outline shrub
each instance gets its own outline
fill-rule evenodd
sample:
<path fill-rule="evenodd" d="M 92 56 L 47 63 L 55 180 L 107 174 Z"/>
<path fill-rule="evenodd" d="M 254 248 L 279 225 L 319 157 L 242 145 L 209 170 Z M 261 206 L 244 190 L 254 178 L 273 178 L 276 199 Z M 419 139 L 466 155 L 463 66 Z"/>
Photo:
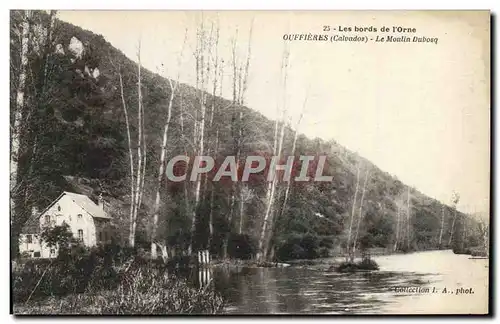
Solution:
<path fill-rule="evenodd" d="M 330 250 L 326 247 L 321 247 L 318 252 L 319 257 L 324 258 L 329 257 L 330 255 Z"/>
<path fill-rule="evenodd" d="M 488 255 L 484 248 L 478 247 L 476 248 L 471 248 L 470 251 L 471 256 L 480 257 L 487 257 Z"/>
<path fill-rule="evenodd" d="M 93 289 L 81 294 L 71 295 L 59 300 L 49 300 L 44 303 L 33 303 L 24 307 L 15 307 L 15 313 L 34 314 L 102 314 L 115 315 L 138 314 L 142 315 L 163 314 L 196 313 L 200 314 L 207 313 L 212 314 L 220 312 L 223 307 L 223 300 L 218 294 L 207 289 L 196 289 L 188 286 L 186 282 L 176 278 L 168 277 L 164 271 L 149 267 L 140 267 L 128 272 L 126 276 L 122 277 L 118 286 L 112 290 Z"/>
<path fill-rule="evenodd" d="M 31 294 L 31 299 L 38 299 L 50 296 L 62 296 L 77 293 L 82 293 L 93 286 L 101 287 L 103 289 L 112 289 L 117 286 L 120 279 L 117 272 L 117 266 L 135 255 L 130 249 L 124 249 L 111 245 L 101 246 L 90 249 L 80 245 L 73 245 L 66 249 L 61 249 L 56 259 L 37 259 L 26 262 L 22 270 L 13 273 L 13 297 L 15 302 L 25 301 Z M 136 263 L 140 261 L 137 257 Z"/>
<path fill-rule="evenodd" d="M 353 272 L 367 270 L 379 270 L 379 267 L 377 263 L 373 260 L 369 258 L 363 258 L 362 261 L 358 262 L 351 262 L 349 261 L 343 262 L 338 266 L 337 266 L 335 270 L 339 272 Z"/>
<path fill-rule="evenodd" d="M 342 262 L 341 264 L 337 266 L 335 270 L 339 272 L 353 272 L 357 270 L 356 263 L 347 261 L 346 262 Z"/>
<path fill-rule="evenodd" d="M 238 234 L 234 233 L 229 236 L 228 253 L 231 258 L 247 260 L 252 258 L 252 256 L 256 254 L 257 250 L 256 242 L 247 234 Z"/>
<path fill-rule="evenodd" d="M 328 256 L 328 246 L 331 242 L 331 240 L 323 238 L 309 234 L 304 235 L 292 235 L 286 238 L 285 241 L 278 245 L 277 253 L 277 257 L 279 260 L 308 259 L 313 259 L 324 256 Z M 321 242 L 325 244 L 325 246 L 321 246 Z"/>
<path fill-rule="evenodd" d="M 357 263 L 358 268 L 361 270 L 379 270 L 379 267 L 377 263 L 373 260 L 369 258 L 364 258 L 361 262 Z"/>
<path fill-rule="evenodd" d="M 223 303 L 221 297 L 212 291 L 204 289 L 199 290 L 188 286 L 187 282 L 168 275 L 167 266 L 160 260 L 148 260 L 138 255 L 131 249 L 110 245 L 87 248 L 75 246 L 59 254 L 58 258 L 50 260 L 35 260 L 26 262 L 20 271 L 13 273 L 13 297 L 16 313 L 39 314 L 155 314 L 178 313 L 216 313 L 222 309 Z M 29 299 L 26 307 L 18 305 L 23 304 Z"/>
<path fill-rule="evenodd" d="M 41 234 L 41 240 L 46 243 L 50 247 L 59 247 L 60 250 L 70 249 L 72 245 L 77 244 L 77 242 L 74 238 L 69 226 L 67 223 L 63 223 L 63 224 L 59 226 L 49 227 L 44 228 Z"/>

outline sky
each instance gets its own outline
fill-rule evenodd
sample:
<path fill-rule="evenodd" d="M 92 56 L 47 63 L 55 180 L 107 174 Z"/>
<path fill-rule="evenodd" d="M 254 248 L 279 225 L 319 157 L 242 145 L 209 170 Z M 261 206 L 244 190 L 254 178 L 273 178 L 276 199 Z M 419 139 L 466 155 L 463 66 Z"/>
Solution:
<path fill-rule="evenodd" d="M 141 44 L 141 62 L 143 66 L 166 77 L 175 78 L 178 73 L 181 82 L 195 85 L 194 50 L 196 26 L 203 20 L 209 30 L 212 23 L 220 26 L 219 56 L 226 62 L 222 95 L 230 99 L 230 65 L 232 44 L 236 38 L 237 58 L 243 62 L 251 44 L 250 67 L 245 104 L 271 118 L 277 118 L 277 108 L 286 96 L 289 117 L 294 125 L 304 108 L 304 117 L 298 130 L 311 138 L 334 139 L 343 146 L 358 153 L 407 184 L 445 203 L 450 204 L 452 192 L 457 191 L 461 197 L 458 207 L 462 212 L 489 212 L 490 143 L 489 14 L 485 12 L 358 12 L 258 11 L 252 12 L 138 11 L 58 11 L 59 18 L 100 35 L 136 62 L 139 39 Z M 380 43 L 289 41 L 290 59 L 285 97 L 280 82 L 281 61 L 284 45 L 283 34 L 323 34 L 324 24 L 332 28 L 397 26 L 415 28 L 417 33 L 406 34 L 412 39 L 414 35 L 438 38 L 438 43 Z M 382 32 L 363 34 L 352 32 L 345 35 L 384 36 Z"/>

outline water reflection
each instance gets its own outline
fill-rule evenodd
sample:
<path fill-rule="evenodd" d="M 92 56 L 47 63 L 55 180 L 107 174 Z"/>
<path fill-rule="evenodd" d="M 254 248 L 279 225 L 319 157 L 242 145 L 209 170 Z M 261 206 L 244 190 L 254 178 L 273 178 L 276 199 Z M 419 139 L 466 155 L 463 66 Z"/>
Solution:
<path fill-rule="evenodd" d="M 393 288 L 406 286 L 415 287 L 428 287 L 442 283 L 444 279 L 449 279 L 450 273 L 443 277 L 444 269 L 438 269 L 439 273 L 427 265 L 419 271 L 409 271 L 403 267 L 392 266 L 392 263 L 398 264 L 409 259 L 408 255 L 388 259 L 389 261 L 380 260 L 381 271 L 347 274 L 328 272 L 324 268 L 318 267 L 314 270 L 294 267 L 282 268 L 219 268 L 213 269 L 213 288 L 221 294 L 227 302 L 226 313 L 252 314 L 303 313 L 325 313 L 350 314 L 398 312 L 404 306 L 411 314 L 413 305 L 418 298 L 428 298 L 424 295 L 417 295 L 409 293 L 396 293 Z M 383 270 L 394 268 L 399 271 Z"/>
<path fill-rule="evenodd" d="M 349 313 L 359 313 L 377 309 L 383 304 L 388 302 L 383 295 L 395 295 L 389 290 L 396 285 L 416 285 L 425 283 L 417 281 L 419 275 L 390 272 L 347 274 L 341 274 L 290 268 L 252 268 L 233 272 L 226 269 L 217 269 L 215 273 L 215 289 L 221 293 L 228 302 L 227 313 L 316 313 L 320 312 Z"/>
<path fill-rule="evenodd" d="M 221 294 L 226 301 L 225 313 L 254 314 L 264 314 L 295 313 L 374 314 L 401 313 L 407 314 L 424 313 L 487 313 L 488 287 L 488 260 L 471 260 L 466 256 L 460 256 L 444 251 L 435 251 L 403 255 L 376 257 L 381 271 L 345 274 L 326 271 L 331 260 L 320 260 L 317 264 L 304 267 L 272 268 L 224 268 L 176 269 L 176 274 L 189 278 L 190 284 L 198 288 L 215 290 Z M 406 292 L 395 292 L 395 287 L 446 287 L 453 289 L 461 287 L 474 289 L 476 295 L 451 295 L 443 297 L 439 294 L 418 294 Z"/>

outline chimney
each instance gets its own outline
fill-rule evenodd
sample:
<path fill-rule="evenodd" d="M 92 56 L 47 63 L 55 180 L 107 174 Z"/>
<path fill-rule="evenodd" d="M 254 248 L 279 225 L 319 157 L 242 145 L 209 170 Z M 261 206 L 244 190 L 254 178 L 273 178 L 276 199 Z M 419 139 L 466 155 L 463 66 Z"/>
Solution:
<path fill-rule="evenodd" d="M 104 200 L 102 196 L 102 193 L 100 193 L 98 197 L 98 205 L 103 211 L 104 209 Z"/>

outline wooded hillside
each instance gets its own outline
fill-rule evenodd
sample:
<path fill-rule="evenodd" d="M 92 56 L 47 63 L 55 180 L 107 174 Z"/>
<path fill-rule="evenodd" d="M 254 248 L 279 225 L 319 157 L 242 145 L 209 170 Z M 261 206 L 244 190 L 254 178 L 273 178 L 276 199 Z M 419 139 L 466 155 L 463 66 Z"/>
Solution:
<path fill-rule="evenodd" d="M 480 244 L 478 225 L 473 219 L 435 200 L 406 185 L 378 167 L 332 140 L 310 139 L 300 134 L 295 136 L 296 125 L 290 125 L 284 117 L 280 120 L 270 120 L 245 105 L 248 69 L 252 68 L 251 47 L 246 57 L 226 63 L 217 57 L 218 27 L 207 25 L 199 27 L 196 57 L 197 86 L 179 84 L 175 75 L 168 80 L 139 66 L 140 54 L 132 61 L 101 36 L 56 19 L 54 15 L 34 11 L 30 13 L 13 11 L 11 15 L 11 157 L 17 165 L 12 181 L 13 210 L 12 214 L 14 242 L 22 226 L 30 216 L 32 207 L 43 208 L 64 190 L 79 190 L 94 196 L 100 193 L 110 202 L 119 241 L 125 244 L 137 244 L 149 248 L 152 242 L 169 254 L 210 246 L 213 253 L 220 256 L 245 257 L 252 255 L 266 259 L 312 258 L 327 254 L 330 250 L 382 247 L 397 251 L 444 248 L 456 244 L 475 246 Z M 246 183 L 226 181 L 215 182 L 202 176 L 198 181 L 170 182 L 163 175 L 166 160 L 182 153 L 189 156 L 210 155 L 219 160 L 233 154 L 243 162 L 248 155 L 273 156 L 328 155 L 324 174 L 333 175 L 333 182 L 267 182 L 264 178 Z M 233 79 L 233 99 L 221 98 L 221 78 Z M 283 69 L 285 87 L 287 51 L 285 47 Z"/>

